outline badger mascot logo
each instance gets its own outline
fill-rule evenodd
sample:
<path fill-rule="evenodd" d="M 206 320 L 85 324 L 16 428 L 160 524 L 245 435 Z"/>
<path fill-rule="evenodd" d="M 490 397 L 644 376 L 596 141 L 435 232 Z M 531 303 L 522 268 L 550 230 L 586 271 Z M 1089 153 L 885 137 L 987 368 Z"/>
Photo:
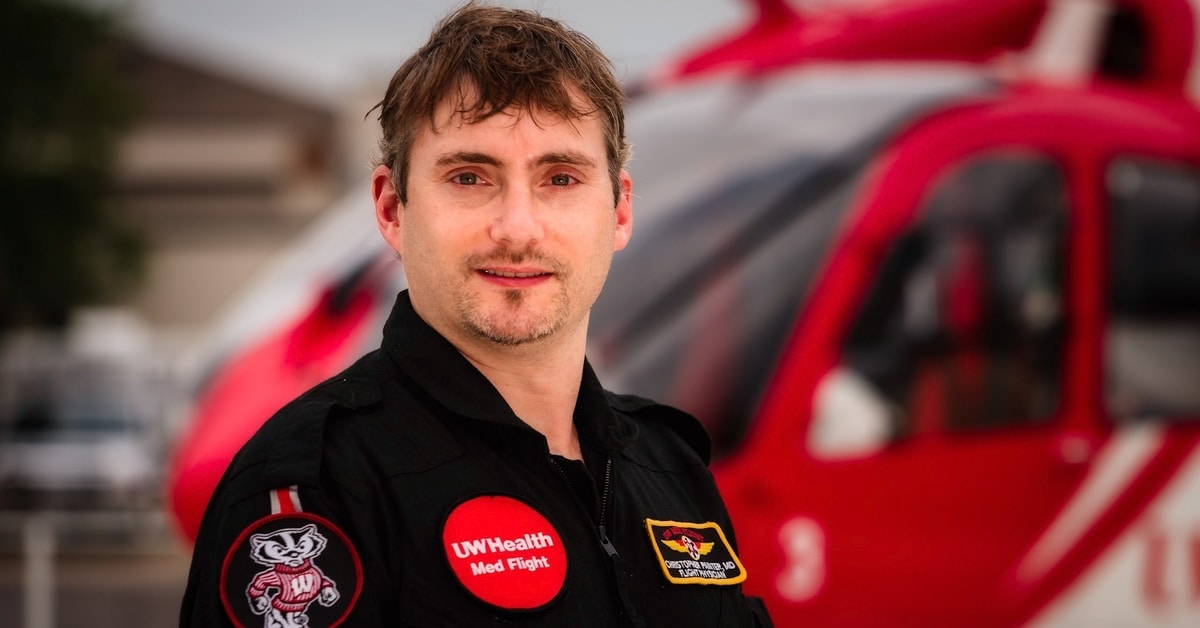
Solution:
<path fill-rule="evenodd" d="M 254 534 L 249 538 L 251 557 L 255 562 L 268 567 L 254 576 L 246 592 L 252 610 L 256 614 L 265 616 L 264 628 L 306 628 L 308 623 L 307 609 L 314 600 L 326 608 L 336 603 L 340 596 L 335 583 L 313 564 L 313 560 L 326 548 L 326 539 L 312 523 L 303 527 L 282 529 L 266 534 Z"/>

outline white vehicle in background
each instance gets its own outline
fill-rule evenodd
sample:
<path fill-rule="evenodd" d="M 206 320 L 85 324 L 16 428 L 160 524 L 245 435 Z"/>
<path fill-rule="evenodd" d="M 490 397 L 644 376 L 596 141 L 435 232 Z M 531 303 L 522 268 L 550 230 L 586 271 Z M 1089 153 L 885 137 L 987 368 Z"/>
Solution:
<path fill-rule="evenodd" d="M 163 370 L 149 351 L 137 322 L 120 313 L 92 312 L 63 335 L 20 334 L 7 338 L 0 363 L 0 506 L 7 510 L 87 510 L 144 509 L 160 503 L 163 456 L 162 414 L 165 407 Z"/>

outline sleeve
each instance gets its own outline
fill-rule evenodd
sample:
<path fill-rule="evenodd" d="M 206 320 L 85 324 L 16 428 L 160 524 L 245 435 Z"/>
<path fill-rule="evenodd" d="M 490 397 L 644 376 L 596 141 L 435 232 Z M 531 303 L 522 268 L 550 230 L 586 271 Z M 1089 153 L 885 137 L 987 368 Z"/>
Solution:
<path fill-rule="evenodd" d="M 364 567 L 360 527 L 329 493 L 337 487 L 291 485 L 269 490 L 247 490 L 256 483 L 257 465 L 224 480 L 206 511 L 194 549 L 180 614 L 180 626 L 212 626 L 261 625 L 264 613 L 271 609 L 292 615 L 294 622 L 315 627 L 343 624 L 356 625 L 388 625 L 383 618 L 395 614 L 386 596 L 378 595 L 378 586 L 367 592 L 369 583 L 384 580 L 383 567 L 372 555 Z M 332 586 L 337 595 L 321 593 Z"/>
<path fill-rule="evenodd" d="M 203 517 L 193 550 L 188 580 L 180 610 L 180 627 L 246 626 L 263 625 L 265 612 L 291 613 L 293 622 L 314 627 L 333 625 L 390 625 L 395 616 L 387 563 L 375 552 L 359 548 L 379 548 L 381 531 L 373 524 L 376 507 L 363 501 L 364 494 L 347 490 L 363 472 L 352 457 L 329 452 L 323 437 L 327 408 L 320 412 L 280 417 L 268 423 L 239 453 L 217 487 Z M 329 580 L 337 594 L 322 594 L 322 579 Z"/>
<path fill-rule="evenodd" d="M 375 530 L 362 523 L 371 521 L 372 508 L 351 498 L 343 487 L 354 483 L 333 479 L 353 477 L 358 471 L 353 460 L 330 460 L 325 437 L 327 419 L 338 411 L 372 406 L 379 398 L 376 390 L 344 378 L 335 378 L 289 404 L 264 425 L 237 454 L 217 486 L 203 516 L 193 549 L 189 575 L 180 610 L 180 627 L 248 626 L 264 624 L 263 614 L 271 610 L 291 614 L 292 622 L 316 627 L 346 623 L 350 625 L 387 625 L 394 601 L 378 592 L 386 590 L 386 564 L 370 552 L 362 553 L 359 548 L 377 545 Z M 322 594 L 321 578 L 327 578 L 337 592 L 335 601 Z M 254 584 L 276 583 L 262 591 L 252 590 Z"/>

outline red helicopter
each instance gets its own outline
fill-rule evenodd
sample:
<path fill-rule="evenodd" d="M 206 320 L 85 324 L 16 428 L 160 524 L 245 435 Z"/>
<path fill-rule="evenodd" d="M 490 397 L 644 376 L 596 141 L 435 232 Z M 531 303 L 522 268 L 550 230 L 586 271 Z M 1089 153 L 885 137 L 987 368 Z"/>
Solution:
<path fill-rule="evenodd" d="M 593 311 L 589 355 L 606 386 L 678 404 L 706 423 L 718 454 L 713 469 L 735 520 L 749 591 L 764 597 L 777 625 L 1059 625 L 1168 626 L 1200 624 L 1200 123 L 1196 4 L 1187 0 L 913 0 L 827 5 L 800 11 L 780 0 L 758 0 L 755 20 L 738 32 L 674 60 L 630 87 L 629 132 L 637 147 L 638 235 L 616 258 L 605 291 Z M 336 250 L 335 258 L 292 267 L 263 284 L 288 296 L 246 303 L 225 328 L 219 357 L 175 459 L 170 504 L 190 539 L 216 480 L 236 449 L 277 407 L 377 343 L 379 316 L 403 281 L 380 243 L 344 236 L 353 217 L 336 209 L 305 250 Z M 328 277 L 324 288 L 309 292 L 314 276 Z"/>

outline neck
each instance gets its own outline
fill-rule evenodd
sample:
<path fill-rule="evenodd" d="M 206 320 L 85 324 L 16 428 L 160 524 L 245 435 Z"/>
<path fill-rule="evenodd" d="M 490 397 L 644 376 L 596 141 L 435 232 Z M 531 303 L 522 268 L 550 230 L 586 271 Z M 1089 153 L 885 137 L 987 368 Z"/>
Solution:
<path fill-rule="evenodd" d="M 557 342 L 541 346 L 506 347 L 493 345 L 475 346 L 459 349 L 463 354 L 496 388 L 519 418 L 546 438 L 550 452 L 572 459 L 582 459 L 578 437 L 574 424 L 574 413 L 582 377 L 586 338 L 580 338 L 569 343 Z"/>

